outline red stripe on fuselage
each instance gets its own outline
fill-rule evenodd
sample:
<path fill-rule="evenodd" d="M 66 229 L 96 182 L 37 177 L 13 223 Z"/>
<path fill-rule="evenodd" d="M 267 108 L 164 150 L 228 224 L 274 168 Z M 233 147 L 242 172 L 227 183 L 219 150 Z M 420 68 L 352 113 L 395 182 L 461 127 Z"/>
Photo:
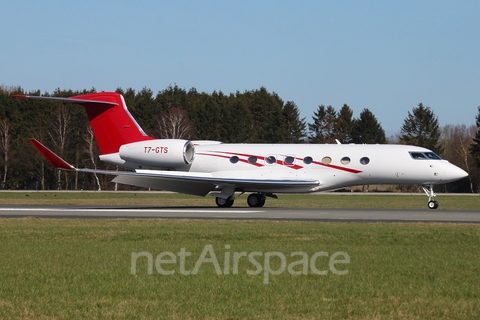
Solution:
<path fill-rule="evenodd" d="M 232 156 L 227 156 L 215 154 L 201 153 L 196 153 L 199 155 L 211 156 L 223 158 L 230 159 L 231 157 Z M 262 167 L 265 165 L 255 162 L 257 163 L 249 163 L 247 159 L 243 159 L 239 158 L 239 161 L 245 163 L 253 165 L 258 167 Z"/>
<path fill-rule="evenodd" d="M 247 154 L 230 152 L 225 152 L 213 151 L 216 152 L 223 153 L 238 156 L 249 157 L 253 156 L 260 160 L 265 161 L 266 157 L 264 156 L 260 156 L 251 154 Z M 277 159 L 276 164 L 288 167 L 295 170 L 302 169 L 303 167 L 299 165 L 295 164 L 287 164 L 282 161 Z M 239 162 L 240 161 L 251 164 L 248 160 L 246 160 L 239 158 Z M 263 167 L 264 165 L 262 164 L 254 163 L 252 163 L 258 167 Z M 226 157 L 229 158 L 231 157 Z"/>
<path fill-rule="evenodd" d="M 251 154 L 237 153 L 233 152 L 211 151 L 218 154 L 202 153 L 198 153 L 201 155 L 214 156 L 228 159 L 232 157 L 230 156 L 221 155 L 221 153 L 225 154 L 238 156 L 245 157 L 249 157 L 254 156 L 260 160 L 265 161 L 266 157 L 264 156 L 260 156 Z M 318 165 L 329 168 L 343 171 L 357 174 L 362 172 L 361 170 L 329 164 L 327 164 L 317 161 L 312 161 L 312 164 Z M 295 164 L 290 165 L 285 163 L 281 160 L 276 159 L 276 164 L 284 166 L 296 170 L 302 169 L 304 167 L 299 165 Z M 258 167 L 263 167 L 263 164 L 255 163 L 251 163 L 246 159 L 239 158 L 239 161 L 245 163 L 254 165 Z M 303 158 L 296 158 L 299 160 L 303 160 Z"/>
<path fill-rule="evenodd" d="M 334 169 L 340 170 L 348 172 L 357 174 L 363 172 L 360 170 L 355 169 L 329 164 L 325 164 L 321 162 L 316 161 L 312 161 L 312 163 L 318 165 L 331 168 Z"/>

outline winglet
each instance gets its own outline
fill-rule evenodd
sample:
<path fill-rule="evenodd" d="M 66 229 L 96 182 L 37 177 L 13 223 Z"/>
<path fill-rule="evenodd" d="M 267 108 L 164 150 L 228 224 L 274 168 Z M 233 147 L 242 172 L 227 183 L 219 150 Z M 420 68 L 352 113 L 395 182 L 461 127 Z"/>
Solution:
<path fill-rule="evenodd" d="M 75 171 L 76 169 L 75 167 L 69 164 L 42 144 L 37 140 L 33 138 L 28 139 L 30 142 L 42 155 L 51 165 L 58 169 L 70 171 Z"/>

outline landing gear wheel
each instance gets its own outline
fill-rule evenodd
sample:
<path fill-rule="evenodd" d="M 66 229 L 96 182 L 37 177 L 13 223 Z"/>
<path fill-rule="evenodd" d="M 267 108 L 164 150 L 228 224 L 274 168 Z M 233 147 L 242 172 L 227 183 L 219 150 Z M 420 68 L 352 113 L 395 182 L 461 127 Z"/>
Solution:
<path fill-rule="evenodd" d="M 250 194 L 247 199 L 247 204 L 251 207 L 263 207 L 265 203 L 266 197 L 262 194 Z"/>
<path fill-rule="evenodd" d="M 215 200 L 216 203 L 218 207 L 227 208 L 232 207 L 234 200 L 229 198 L 228 199 L 216 197 Z"/>
<path fill-rule="evenodd" d="M 437 201 L 434 200 L 436 195 L 435 194 L 433 190 L 433 185 L 430 185 L 428 189 L 426 188 L 428 187 L 422 186 L 422 187 L 424 191 L 427 195 L 429 197 L 428 206 L 429 209 L 437 209 L 439 205 Z"/>
<path fill-rule="evenodd" d="M 438 207 L 438 202 L 436 201 L 429 201 L 428 204 L 429 209 L 437 209 Z"/>

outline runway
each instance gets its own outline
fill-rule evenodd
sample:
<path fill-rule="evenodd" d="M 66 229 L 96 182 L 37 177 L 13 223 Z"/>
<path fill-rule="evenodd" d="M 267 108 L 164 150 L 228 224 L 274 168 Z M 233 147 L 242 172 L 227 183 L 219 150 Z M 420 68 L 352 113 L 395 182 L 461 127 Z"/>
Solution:
<path fill-rule="evenodd" d="M 0 210 L 0 218 L 16 218 L 29 217 L 52 218 L 85 218 L 110 219 L 121 218 L 125 219 L 140 218 L 181 219 L 221 219 L 244 220 L 324 221 L 363 222 L 435 222 L 458 223 L 480 223 L 480 211 L 455 210 L 403 209 L 330 209 L 308 208 L 240 208 L 192 207 L 118 207 L 96 206 L 36 206 L 14 205 L 1 205 Z"/>

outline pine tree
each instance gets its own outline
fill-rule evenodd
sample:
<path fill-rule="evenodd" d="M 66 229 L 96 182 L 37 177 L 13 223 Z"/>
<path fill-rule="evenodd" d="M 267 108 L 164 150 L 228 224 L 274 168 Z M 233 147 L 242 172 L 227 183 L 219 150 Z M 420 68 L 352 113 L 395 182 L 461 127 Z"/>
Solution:
<path fill-rule="evenodd" d="M 346 104 L 344 104 L 338 113 L 336 125 L 336 138 L 342 143 L 351 143 L 353 139 L 352 138 L 352 132 L 354 124 L 353 117 L 353 112 L 350 107 Z"/>
<path fill-rule="evenodd" d="M 330 104 L 327 108 L 323 105 L 320 105 L 317 110 L 314 114 L 313 118 L 314 122 L 308 125 L 310 133 L 310 142 L 315 143 L 335 143 L 335 140 L 337 132 L 336 124 L 337 118 L 337 113 L 334 108 Z"/>
<path fill-rule="evenodd" d="M 250 142 L 278 143 L 288 139 L 288 134 L 284 124 L 282 110 L 284 103 L 276 93 L 269 93 L 263 86 L 258 90 L 253 91 L 250 93 L 246 92 L 249 108 L 252 115 L 253 125 L 255 132 L 256 139 Z"/>
<path fill-rule="evenodd" d="M 431 107 L 425 106 L 421 103 L 417 107 L 413 109 L 411 114 L 410 111 L 405 119 L 401 129 L 400 141 L 405 144 L 420 146 L 431 150 L 439 154 L 443 153 L 443 149 L 439 144 L 440 132 L 438 119 L 430 108 Z"/>
<path fill-rule="evenodd" d="M 325 112 L 325 107 L 324 105 L 320 105 L 317 110 L 317 111 L 314 112 L 313 119 L 313 123 L 308 123 L 309 132 L 310 132 L 309 136 L 310 142 L 315 143 L 322 143 L 323 141 L 322 128 L 322 122 L 325 117 L 326 111 Z"/>
<path fill-rule="evenodd" d="M 253 123 L 252 117 L 249 111 L 247 102 L 246 104 L 241 97 L 231 94 L 223 100 L 221 103 L 220 112 L 220 125 L 219 132 L 221 141 L 227 143 L 244 143 L 251 138 Z"/>
<path fill-rule="evenodd" d="M 305 118 L 300 119 L 300 113 L 297 106 L 294 102 L 289 101 L 285 105 L 283 109 L 283 115 L 285 123 L 288 136 L 288 139 L 286 139 L 285 143 L 298 143 L 302 142 L 302 138 L 306 136 L 306 127 Z"/>
<path fill-rule="evenodd" d="M 470 146 L 470 152 L 472 156 L 473 156 L 477 167 L 480 167 L 480 105 L 478 108 L 478 113 L 476 117 L 476 123 L 477 131 L 474 138 L 473 137 L 473 142 Z"/>
<path fill-rule="evenodd" d="M 335 141 L 337 134 L 337 113 L 335 109 L 330 105 L 328 105 L 326 110 L 326 114 L 324 126 L 324 131 L 325 143 L 335 143 Z"/>
<path fill-rule="evenodd" d="M 354 120 L 354 126 L 352 132 L 352 138 L 354 143 L 369 144 L 375 144 L 377 143 L 382 144 L 386 142 L 385 132 L 376 118 L 370 110 L 366 108 L 361 113 L 359 119 Z"/>

